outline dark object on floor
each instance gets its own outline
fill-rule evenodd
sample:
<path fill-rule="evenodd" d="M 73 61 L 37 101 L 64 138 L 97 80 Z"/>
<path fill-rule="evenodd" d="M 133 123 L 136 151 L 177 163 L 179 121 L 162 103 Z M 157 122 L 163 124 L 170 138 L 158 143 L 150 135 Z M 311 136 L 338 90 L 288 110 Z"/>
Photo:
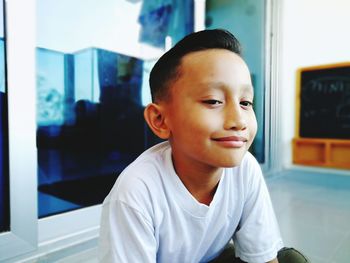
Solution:
<path fill-rule="evenodd" d="M 281 249 L 278 253 L 278 259 L 279 263 L 310 263 L 310 262 L 302 253 L 297 250 L 293 248 L 286 248 L 286 247 Z M 221 254 L 215 259 L 209 262 L 210 263 L 245 263 L 245 262 L 235 257 L 235 252 L 233 243 L 229 243 L 225 248 Z"/>

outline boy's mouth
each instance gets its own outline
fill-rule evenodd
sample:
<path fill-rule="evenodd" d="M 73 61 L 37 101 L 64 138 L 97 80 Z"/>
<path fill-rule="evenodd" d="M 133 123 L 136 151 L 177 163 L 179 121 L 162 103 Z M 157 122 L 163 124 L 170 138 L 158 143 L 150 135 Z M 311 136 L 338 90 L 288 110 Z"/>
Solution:
<path fill-rule="evenodd" d="M 244 137 L 238 136 L 228 136 L 230 137 L 225 137 L 215 138 L 211 139 L 219 143 L 220 145 L 231 148 L 239 148 L 243 146 L 248 140 Z"/>

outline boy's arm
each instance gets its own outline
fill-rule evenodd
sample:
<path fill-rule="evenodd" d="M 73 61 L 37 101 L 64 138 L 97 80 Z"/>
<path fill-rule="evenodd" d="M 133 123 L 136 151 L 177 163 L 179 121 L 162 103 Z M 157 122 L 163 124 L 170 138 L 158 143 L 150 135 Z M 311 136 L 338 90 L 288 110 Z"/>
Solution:
<path fill-rule="evenodd" d="M 157 244 L 154 233 L 154 229 L 151 223 L 139 212 L 121 201 L 112 200 L 103 205 L 103 211 L 102 211 L 99 248 L 99 256 L 100 262 L 115 262 L 124 263 L 135 262 L 156 263 L 156 258 Z"/>
<path fill-rule="evenodd" d="M 276 258 L 272 260 L 267 262 L 268 263 L 279 263 L 277 258 Z"/>

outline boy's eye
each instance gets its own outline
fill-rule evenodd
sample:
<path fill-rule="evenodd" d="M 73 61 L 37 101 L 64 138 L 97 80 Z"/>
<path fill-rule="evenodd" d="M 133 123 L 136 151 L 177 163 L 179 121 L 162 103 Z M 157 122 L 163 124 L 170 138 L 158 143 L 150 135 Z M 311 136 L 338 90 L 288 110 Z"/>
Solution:
<path fill-rule="evenodd" d="M 254 104 L 250 101 L 241 101 L 240 104 L 244 107 L 250 107 Z"/>
<path fill-rule="evenodd" d="M 213 99 L 209 99 L 211 100 L 204 100 L 203 102 L 204 104 L 213 105 L 218 105 L 222 104 L 222 101 L 217 100 Z"/>

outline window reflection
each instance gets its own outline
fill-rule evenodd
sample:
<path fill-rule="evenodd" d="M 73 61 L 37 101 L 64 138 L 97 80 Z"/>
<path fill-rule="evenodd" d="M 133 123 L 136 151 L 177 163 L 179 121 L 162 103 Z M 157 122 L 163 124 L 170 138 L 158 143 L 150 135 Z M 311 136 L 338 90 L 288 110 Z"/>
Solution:
<path fill-rule="evenodd" d="M 10 218 L 9 203 L 9 178 L 8 155 L 8 126 L 7 103 L 7 90 L 5 84 L 6 73 L 5 68 L 5 50 L 4 27 L 3 20 L 4 22 L 4 16 L 3 1 L 0 1 L 0 232 L 6 231 L 10 231 L 10 226 L 9 222 Z"/>
<path fill-rule="evenodd" d="M 37 99 L 38 103 L 37 120 L 38 125 L 37 138 L 39 173 L 39 218 L 57 213 L 100 203 L 109 191 L 119 173 L 142 152 L 157 141 L 148 129 L 143 117 L 142 93 L 143 61 L 136 58 L 101 49 L 91 48 L 72 54 L 68 54 L 37 48 L 37 67 L 39 74 L 37 85 Z"/>

